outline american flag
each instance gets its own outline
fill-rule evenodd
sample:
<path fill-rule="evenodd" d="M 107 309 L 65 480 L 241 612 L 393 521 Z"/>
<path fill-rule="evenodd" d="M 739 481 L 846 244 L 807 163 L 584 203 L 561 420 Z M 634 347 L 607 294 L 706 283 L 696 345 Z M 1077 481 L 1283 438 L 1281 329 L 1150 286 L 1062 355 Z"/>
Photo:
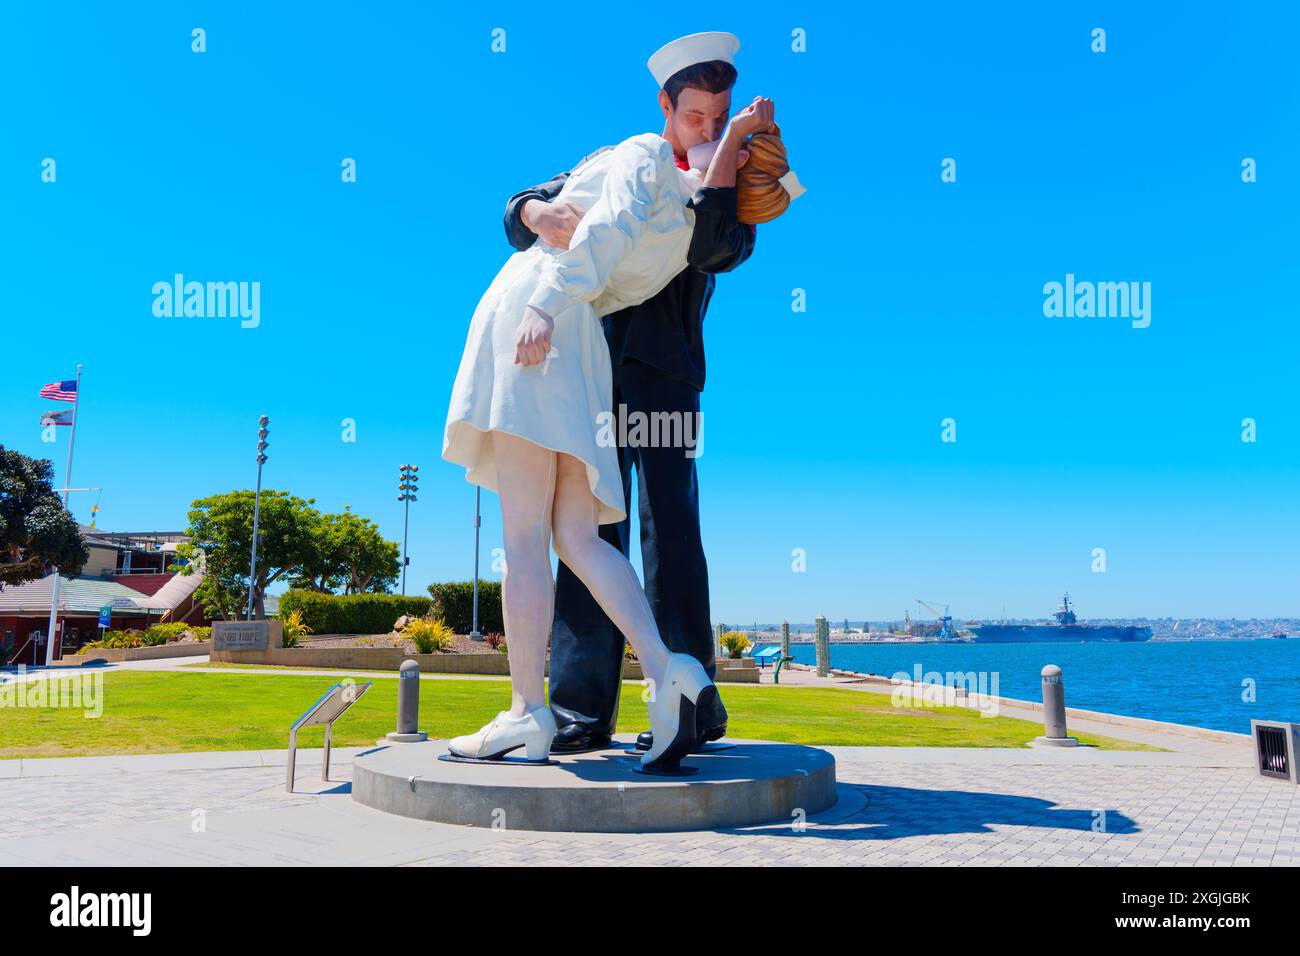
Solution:
<path fill-rule="evenodd" d="M 40 392 L 40 397 L 56 401 L 73 402 L 77 401 L 77 382 L 75 379 L 55 382 L 45 385 Z"/>

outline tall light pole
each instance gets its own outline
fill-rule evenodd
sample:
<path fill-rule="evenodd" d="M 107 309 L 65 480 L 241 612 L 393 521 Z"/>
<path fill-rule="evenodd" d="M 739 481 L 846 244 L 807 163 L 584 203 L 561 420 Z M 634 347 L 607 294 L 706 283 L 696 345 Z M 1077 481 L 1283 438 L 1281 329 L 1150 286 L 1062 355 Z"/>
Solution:
<path fill-rule="evenodd" d="M 401 592 L 404 597 L 406 593 L 406 571 L 409 561 L 407 546 L 409 523 L 409 507 L 410 503 L 417 500 L 416 493 L 418 489 L 418 466 L 403 464 L 399 470 L 401 483 L 399 487 L 400 494 L 398 500 L 405 503 Z"/>
<path fill-rule="evenodd" d="M 476 500 L 474 520 L 474 561 L 472 615 L 472 629 L 469 636 L 471 640 L 483 642 L 484 638 L 478 629 L 479 593 L 479 557 L 480 545 L 479 541 L 481 520 L 480 516 L 481 496 L 481 486 L 476 486 Z"/>
<path fill-rule="evenodd" d="M 269 418 L 263 414 L 259 419 L 257 473 L 251 554 L 249 590 L 247 616 L 249 621 L 254 620 L 254 597 L 256 590 L 256 573 L 257 551 L 259 540 L 260 495 L 262 481 L 262 467 L 267 460 L 265 452 L 269 444 L 266 440 L 269 433 Z"/>

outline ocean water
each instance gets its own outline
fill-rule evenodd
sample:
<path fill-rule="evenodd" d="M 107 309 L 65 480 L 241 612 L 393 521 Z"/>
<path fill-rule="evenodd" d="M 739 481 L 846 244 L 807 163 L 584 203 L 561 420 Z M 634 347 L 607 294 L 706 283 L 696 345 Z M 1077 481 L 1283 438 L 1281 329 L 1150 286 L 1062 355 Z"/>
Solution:
<path fill-rule="evenodd" d="M 1023 700 L 1042 701 L 1040 669 L 1049 663 L 1061 666 L 1067 706 L 1249 734 L 1251 719 L 1300 721 L 1300 639 L 1279 640 L 1040 644 L 831 644 L 831 667 L 890 676 L 902 672 L 914 679 L 917 665 L 924 672 L 974 672 L 989 682 L 988 692 Z M 812 644 L 792 644 L 792 656 L 800 664 L 815 664 L 815 650 Z M 996 674 L 996 691 L 991 683 Z"/>

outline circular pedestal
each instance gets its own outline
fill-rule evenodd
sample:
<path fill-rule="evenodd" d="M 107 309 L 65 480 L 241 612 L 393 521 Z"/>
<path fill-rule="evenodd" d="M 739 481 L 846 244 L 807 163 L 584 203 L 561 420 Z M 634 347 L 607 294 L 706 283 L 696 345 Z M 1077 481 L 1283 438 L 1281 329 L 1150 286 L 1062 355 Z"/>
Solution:
<path fill-rule="evenodd" d="M 381 748 L 360 754 L 353 761 L 352 799 L 368 806 L 407 817 L 452 824 L 515 830 L 581 832 L 653 832 L 716 829 L 791 819 L 796 810 L 807 816 L 826 810 L 836 802 L 835 761 L 827 752 L 806 746 L 758 741 L 736 741 L 733 748 L 685 758 L 682 765 L 699 769 L 687 777 L 660 777 L 634 773 L 640 759 L 632 735 L 618 735 L 613 748 L 573 755 L 552 754 L 550 765 L 470 764 L 437 760 L 446 750 L 446 741 L 439 740 Z"/>

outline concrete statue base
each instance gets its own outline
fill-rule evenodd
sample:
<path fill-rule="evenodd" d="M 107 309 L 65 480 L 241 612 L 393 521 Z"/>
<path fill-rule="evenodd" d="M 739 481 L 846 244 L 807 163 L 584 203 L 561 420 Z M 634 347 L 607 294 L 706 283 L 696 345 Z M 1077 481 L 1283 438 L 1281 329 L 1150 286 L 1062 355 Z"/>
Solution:
<path fill-rule="evenodd" d="M 654 776 L 634 772 L 640 762 L 633 735 L 617 735 L 612 748 L 578 754 L 552 754 L 550 765 L 479 764 L 438 760 L 447 751 L 445 739 L 383 747 L 357 755 L 353 762 L 352 798 L 360 803 L 393 814 L 447 824 L 516 830 L 575 832 L 655 832 L 705 830 L 781 821 L 822 812 L 836 803 L 835 760 L 826 751 L 806 746 L 759 741 L 728 741 L 733 747 L 685 758 L 682 765 L 698 771 L 684 777 Z"/>

